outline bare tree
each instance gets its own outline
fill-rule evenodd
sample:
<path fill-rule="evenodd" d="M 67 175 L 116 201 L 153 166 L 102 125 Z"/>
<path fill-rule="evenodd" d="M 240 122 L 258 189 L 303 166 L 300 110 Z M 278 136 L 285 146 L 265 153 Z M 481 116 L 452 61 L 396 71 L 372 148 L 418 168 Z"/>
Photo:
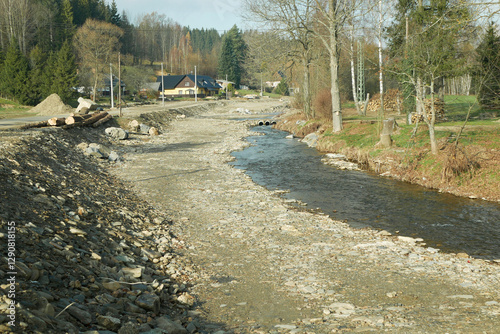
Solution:
<path fill-rule="evenodd" d="M 91 19 L 88 19 L 83 26 L 78 29 L 74 39 L 74 43 L 80 57 L 82 67 L 91 69 L 93 76 L 93 99 L 95 102 L 99 80 L 102 78 L 103 70 L 108 67 L 110 56 L 114 53 L 118 52 L 119 48 L 119 39 L 123 34 L 123 30 L 112 24 Z"/>
<path fill-rule="evenodd" d="M 316 0 L 316 9 L 318 13 L 316 22 L 317 24 L 314 29 L 315 34 L 320 40 L 328 52 L 329 56 L 329 62 L 331 81 L 332 110 L 333 124 L 333 132 L 339 132 L 343 130 L 340 95 L 339 78 L 340 39 L 340 34 L 344 28 L 345 24 L 353 15 L 355 8 L 352 1 L 348 0 Z"/>
<path fill-rule="evenodd" d="M 270 29 L 279 35 L 289 39 L 297 46 L 296 50 L 303 67 L 304 72 L 303 85 L 303 91 L 304 113 L 309 118 L 314 116 L 311 107 L 310 80 L 310 67 L 312 60 L 312 51 L 314 39 L 313 32 L 311 29 L 313 18 L 314 0 L 245 0 L 245 5 L 249 12 L 254 15 L 249 19 L 268 25 Z M 289 56 L 294 56 L 294 52 L 290 52 L 289 50 Z"/>

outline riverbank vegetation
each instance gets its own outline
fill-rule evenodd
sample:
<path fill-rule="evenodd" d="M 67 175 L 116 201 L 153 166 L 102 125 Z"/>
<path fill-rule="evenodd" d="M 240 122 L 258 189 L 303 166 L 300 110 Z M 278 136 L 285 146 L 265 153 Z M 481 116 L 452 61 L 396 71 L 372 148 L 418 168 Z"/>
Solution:
<path fill-rule="evenodd" d="M 478 106 L 474 96 L 445 96 L 447 120 L 436 125 L 436 136 L 438 144 L 438 154 L 432 154 L 429 141 L 427 124 L 423 123 L 417 124 L 406 124 L 405 115 L 389 112 L 387 116 L 396 119 L 396 126 L 391 136 L 392 146 L 384 147 L 380 141 L 380 123 L 374 110 L 361 120 L 354 109 L 345 107 L 344 130 L 339 133 L 334 132 L 328 118 L 307 119 L 301 111 L 286 115 L 277 125 L 278 128 L 290 132 L 299 137 L 304 137 L 314 132 L 319 135 L 317 150 L 326 153 L 343 153 L 350 159 L 359 163 L 367 169 L 383 175 L 462 196 L 482 198 L 494 201 L 500 201 L 500 149 L 500 124 L 495 111 L 486 110 Z"/>

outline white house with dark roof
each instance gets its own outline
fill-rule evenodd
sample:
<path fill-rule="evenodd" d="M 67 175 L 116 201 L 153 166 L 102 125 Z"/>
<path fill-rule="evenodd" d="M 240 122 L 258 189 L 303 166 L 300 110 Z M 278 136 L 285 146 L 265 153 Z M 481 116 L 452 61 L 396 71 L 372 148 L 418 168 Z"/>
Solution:
<path fill-rule="evenodd" d="M 165 97 L 169 98 L 174 97 L 195 97 L 195 86 L 197 86 L 197 95 L 202 98 L 204 97 L 217 95 L 222 88 L 212 77 L 201 75 L 196 75 L 197 85 L 195 85 L 195 75 L 173 75 L 157 76 L 157 82 L 159 85 L 160 97 L 163 91 Z M 163 82 L 164 87 L 161 86 Z"/>

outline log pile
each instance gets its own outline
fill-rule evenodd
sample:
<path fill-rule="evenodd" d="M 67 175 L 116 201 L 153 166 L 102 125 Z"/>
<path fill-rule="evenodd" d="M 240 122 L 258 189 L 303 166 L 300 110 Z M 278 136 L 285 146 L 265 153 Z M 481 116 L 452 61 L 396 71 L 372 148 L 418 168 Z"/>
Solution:
<path fill-rule="evenodd" d="M 397 89 L 392 89 L 387 91 L 384 95 L 384 109 L 387 110 L 395 111 L 399 112 L 402 107 L 403 98 L 401 92 Z M 380 108 L 380 94 L 375 94 L 370 100 L 367 107 L 367 112 L 377 113 Z"/>
<path fill-rule="evenodd" d="M 444 121 L 446 120 L 445 111 L 445 105 L 444 101 L 440 100 L 439 98 L 435 98 L 434 101 L 434 108 L 436 116 L 436 121 Z M 425 112 L 429 120 L 430 121 L 432 117 L 432 105 L 433 103 L 431 99 L 426 99 L 424 104 L 425 108 Z M 412 123 L 416 123 L 418 119 L 420 123 L 424 121 L 424 116 L 420 114 L 413 114 L 411 118 L 412 122 Z"/>
<path fill-rule="evenodd" d="M 55 117 L 45 121 L 35 123 L 31 123 L 21 126 L 21 129 L 25 129 L 47 127 L 60 127 L 64 129 L 69 129 L 77 127 L 81 127 L 90 126 L 97 127 L 102 124 L 112 119 L 114 117 L 106 112 L 97 112 L 93 114 L 72 114 L 66 118 L 59 118 Z"/>

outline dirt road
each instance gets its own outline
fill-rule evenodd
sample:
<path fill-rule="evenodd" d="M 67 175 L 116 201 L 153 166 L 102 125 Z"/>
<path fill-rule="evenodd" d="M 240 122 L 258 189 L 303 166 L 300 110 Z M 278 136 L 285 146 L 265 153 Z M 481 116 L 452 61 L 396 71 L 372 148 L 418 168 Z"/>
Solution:
<path fill-rule="evenodd" d="M 229 333 L 282 333 L 381 332 L 406 333 L 498 333 L 498 318 L 500 314 L 500 265 L 455 254 L 441 254 L 438 250 L 426 247 L 417 240 L 366 229 L 356 230 L 341 222 L 337 222 L 324 215 L 297 211 L 291 208 L 276 194 L 256 185 L 243 172 L 228 165 L 230 153 L 247 145 L 243 138 L 249 134 L 247 122 L 239 120 L 246 117 L 246 110 L 254 114 L 269 110 L 278 103 L 267 101 L 221 106 L 208 113 L 178 119 L 160 136 L 140 144 L 132 142 L 122 144 L 121 149 L 125 161 L 113 169 L 113 173 L 130 183 L 137 193 L 157 208 L 166 212 L 175 222 L 172 227 L 179 240 L 178 251 L 196 265 L 197 275 L 192 278 L 190 292 L 196 299 L 192 316 L 206 319 L 198 324 L 198 331 L 203 333 L 220 332 L 221 325 Z M 206 323 L 218 324 L 212 327 Z"/>

